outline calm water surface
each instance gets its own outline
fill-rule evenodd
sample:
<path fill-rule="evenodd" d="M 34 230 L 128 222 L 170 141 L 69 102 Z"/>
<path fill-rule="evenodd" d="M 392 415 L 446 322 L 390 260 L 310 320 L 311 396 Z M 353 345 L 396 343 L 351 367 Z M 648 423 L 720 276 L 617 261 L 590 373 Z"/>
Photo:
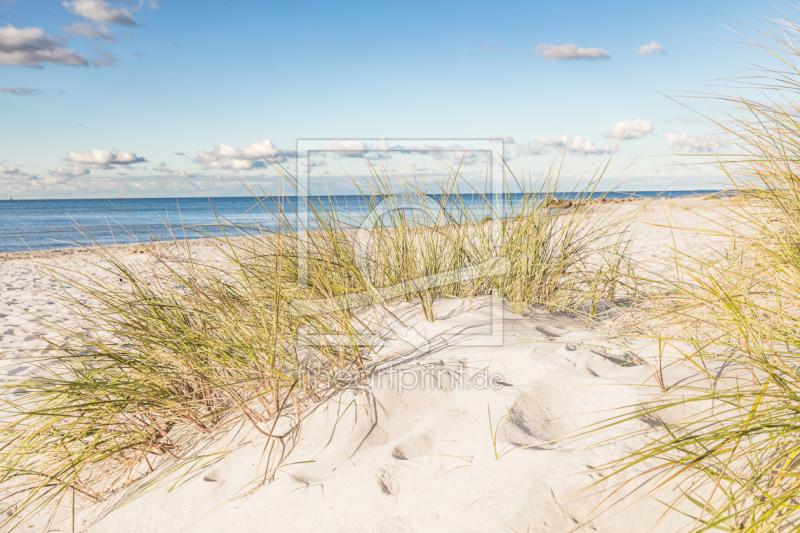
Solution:
<path fill-rule="evenodd" d="M 261 203 L 254 197 L 219 197 L 215 198 L 101 199 L 29 200 L 0 200 L 0 252 L 61 248 L 95 243 L 105 245 L 168 239 L 175 237 L 197 238 L 207 235 L 218 235 L 231 223 L 271 229 L 277 228 L 277 218 L 272 213 L 278 201 L 283 203 L 284 212 L 292 213 L 288 220 L 297 228 L 298 222 L 308 220 L 305 200 L 294 197 L 271 198 Z M 329 196 L 308 199 L 326 210 L 332 210 L 354 224 L 358 224 L 369 212 L 369 202 L 358 196 Z M 649 192 L 638 192 L 636 196 L 645 197 L 667 196 L 676 197 L 697 194 L 709 194 L 716 191 L 674 191 L 669 193 Z M 475 195 L 465 195 L 468 204 L 476 211 L 483 211 L 482 200 Z M 505 199 L 505 208 L 512 208 L 519 195 L 513 194 Z M 627 197 L 632 193 L 617 192 L 608 194 L 609 197 Z"/>

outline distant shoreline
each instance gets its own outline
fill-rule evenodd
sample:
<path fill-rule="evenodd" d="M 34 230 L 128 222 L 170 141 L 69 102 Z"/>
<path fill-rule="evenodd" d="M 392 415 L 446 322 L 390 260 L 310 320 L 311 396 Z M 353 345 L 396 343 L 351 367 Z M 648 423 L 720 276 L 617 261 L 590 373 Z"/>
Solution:
<path fill-rule="evenodd" d="M 256 196 L 164 196 L 141 197 L 127 196 L 125 197 L 68 198 L 24 198 L 0 199 L 0 205 L 18 202 L 52 202 L 103 201 L 115 202 L 119 201 L 164 200 L 174 201 L 187 200 L 253 200 Z M 614 197 L 631 195 L 643 198 L 653 198 L 662 195 L 669 197 L 673 195 L 677 197 L 699 196 L 726 192 L 730 189 L 678 189 L 674 190 L 639 190 L 611 191 L 607 192 L 599 191 L 595 195 L 608 194 Z M 274 199 L 281 198 L 289 200 L 298 198 L 304 195 L 276 195 L 257 195 L 259 199 Z M 334 194 L 329 197 L 352 197 L 363 196 L 359 194 Z M 577 193 L 569 191 L 556 192 L 557 195 L 572 195 Z M 322 198 L 326 196 L 316 195 L 308 195 L 312 197 Z M 511 192 L 512 195 L 523 194 L 520 192 Z"/>
<path fill-rule="evenodd" d="M 76 200 L 5 200 L 0 207 L 0 259 L 7 260 L 14 258 L 38 258 L 44 253 L 58 251 L 62 253 L 85 248 L 72 242 L 80 243 L 88 247 L 96 245 L 87 236 L 102 246 L 137 246 L 153 242 L 168 242 L 173 240 L 169 232 L 174 230 L 180 239 L 185 228 L 187 238 L 193 240 L 214 236 L 219 223 L 258 224 L 268 229 L 276 223 L 254 197 L 216 197 L 210 198 L 137 199 L 109 200 L 92 199 Z M 728 195 L 724 190 L 691 190 L 693 191 L 641 192 L 621 191 L 609 193 L 607 197 L 614 202 L 624 199 L 648 200 L 659 197 L 668 199 Z M 334 209 L 347 209 L 357 218 L 360 210 L 367 209 L 362 195 L 341 195 L 328 197 L 308 197 L 312 202 L 316 199 Z M 574 199 L 581 193 L 560 193 L 561 204 L 553 207 L 569 207 L 575 204 Z M 272 197 L 269 201 L 288 202 L 301 211 L 303 204 L 296 196 L 288 197 Z M 521 193 L 511 193 L 508 197 L 514 202 Z M 464 193 L 463 197 L 478 198 L 478 203 L 480 195 Z M 587 195 L 590 199 L 600 197 L 601 193 Z"/>

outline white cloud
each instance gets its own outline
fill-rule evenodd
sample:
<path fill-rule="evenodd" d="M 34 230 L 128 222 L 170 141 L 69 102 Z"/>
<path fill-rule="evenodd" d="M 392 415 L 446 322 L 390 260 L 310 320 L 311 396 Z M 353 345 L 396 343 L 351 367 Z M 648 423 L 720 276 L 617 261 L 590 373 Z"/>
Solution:
<path fill-rule="evenodd" d="M 157 167 L 153 167 L 153 170 L 159 172 L 170 174 L 174 174 L 176 172 L 170 168 L 165 162 L 161 162 Z"/>
<path fill-rule="evenodd" d="M 68 33 L 81 36 L 86 38 L 97 39 L 108 41 L 116 41 L 116 35 L 114 34 L 103 25 L 93 25 L 79 22 L 75 22 L 70 26 L 62 26 L 62 30 Z"/>
<path fill-rule="evenodd" d="M 31 27 L 19 28 L 9 25 L 0 29 L 0 64 L 36 67 L 41 67 L 43 63 L 54 63 L 58 64 L 88 66 L 87 60 L 73 51 L 62 46 L 56 39 L 44 32 L 42 28 Z"/>
<path fill-rule="evenodd" d="M 597 60 L 610 58 L 610 54 L 607 51 L 600 48 L 582 48 L 572 43 L 563 45 L 553 45 L 541 44 L 534 50 L 534 55 L 539 55 L 545 59 L 553 61 L 566 60 Z"/>
<path fill-rule="evenodd" d="M 463 166 L 473 165 L 477 163 L 486 161 L 486 154 L 484 153 L 470 150 L 466 150 L 459 148 L 448 148 L 440 152 L 434 152 L 434 156 L 443 160 L 448 161 L 451 165 L 465 167 Z"/>
<path fill-rule="evenodd" d="M 518 157 L 523 155 L 527 156 L 540 155 L 544 154 L 548 152 L 547 148 L 540 146 L 535 145 L 532 142 L 522 143 L 518 145 Z"/>
<path fill-rule="evenodd" d="M 653 132 L 655 126 L 652 122 L 642 119 L 633 119 L 619 122 L 611 125 L 604 136 L 609 138 L 621 140 L 639 139 Z"/>
<path fill-rule="evenodd" d="M 25 86 L 23 87 L 15 87 L 17 88 L 6 87 L 2 88 L 2 92 L 8 93 L 13 95 L 22 96 L 27 96 L 35 94 L 40 90 Z"/>
<path fill-rule="evenodd" d="M 194 177 L 195 173 L 191 171 L 187 170 L 179 171 L 177 172 L 168 166 L 165 162 L 162 162 L 151 170 L 155 171 L 170 174 L 176 175 L 180 177 Z"/>
<path fill-rule="evenodd" d="M 75 177 L 87 175 L 91 172 L 89 169 L 81 165 L 73 164 L 67 168 L 59 167 L 55 170 L 50 172 L 43 180 L 46 185 L 57 185 L 66 183 Z"/>
<path fill-rule="evenodd" d="M 38 177 L 22 172 L 18 167 L 6 166 L 0 165 L 0 180 L 7 182 L 11 181 L 15 182 L 24 181 L 29 181 L 36 180 Z"/>
<path fill-rule="evenodd" d="M 647 55 L 664 54 L 666 53 L 662 45 L 654 41 L 650 43 L 642 46 L 636 50 L 636 53 L 640 55 Z"/>
<path fill-rule="evenodd" d="M 470 142 L 455 142 L 448 144 L 426 144 L 422 145 L 400 144 L 393 146 L 393 150 L 403 151 L 409 153 L 424 154 L 425 157 L 432 157 L 437 160 L 442 161 L 454 166 L 459 166 L 463 167 L 477 163 L 486 164 L 487 160 L 487 153 L 483 150 L 474 150 L 469 148 Z"/>
<path fill-rule="evenodd" d="M 241 145 L 238 149 L 226 144 L 220 144 L 209 150 L 198 150 L 196 162 L 207 168 L 238 170 L 251 170 L 255 168 L 264 168 L 267 164 L 266 159 L 280 163 L 284 162 L 288 154 L 274 146 L 270 140 L 266 139 L 262 142 L 245 147 Z"/>
<path fill-rule="evenodd" d="M 71 178 L 55 174 L 48 175 L 42 180 L 44 184 L 49 185 L 63 185 L 69 182 Z"/>
<path fill-rule="evenodd" d="M 128 165 L 137 163 L 146 162 L 146 159 L 128 151 L 115 151 L 99 149 L 92 149 L 88 152 L 67 152 L 67 160 L 71 162 L 90 166 L 94 168 L 103 168 L 107 169 L 114 165 Z"/>
<path fill-rule="evenodd" d="M 320 149 L 322 151 L 333 152 L 339 155 L 350 157 L 363 157 L 366 148 L 361 141 L 353 140 L 342 140 L 338 141 L 333 141 L 327 144 Z"/>
<path fill-rule="evenodd" d="M 594 155 L 611 153 L 612 150 L 610 146 L 598 147 L 592 142 L 580 136 L 571 139 L 565 134 L 557 139 L 551 139 L 543 136 L 536 139 L 535 142 L 543 146 L 558 148 L 565 148 L 571 152 L 582 155 Z"/>
<path fill-rule="evenodd" d="M 681 134 L 673 133 L 667 133 L 667 138 L 670 149 L 677 152 L 686 153 L 697 153 L 710 152 L 715 148 L 719 148 L 725 144 L 719 138 L 714 135 L 708 135 L 704 136 L 698 135 L 690 135 L 687 131 Z"/>
<path fill-rule="evenodd" d="M 90 172 L 89 168 L 76 164 L 72 164 L 68 168 L 58 167 L 57 170 L 49 172 L 52 175 L 62 175 L 70 177 L 77 177 L 79 176 L 88 175 Z"/>
<path fill-rule="evenodd" d="M 513 137 L 507 136 L 499 136 L 494 136 L 489 138 L 490 141 L 501 142 L 510 144 L 515 143 L 515 141 Z"/>
<path fill-rule="evenodd" d="M 456 165 L 460 164 L 465 165 L 486 161 L 486 155 L 484 151 L 476 151 L 469 148 L 469 143 L 433 144 L 395 144 L 390 146 L 386 138 L 381 138 L 376 145 L 371 143 L 364 144 L 360 141 L 332 141 L 325 145 L 320 150 L 322 157 L 326 153 L 334 153 L 343 157 L 361 158 L 372 155 L 381 155 L 375 151 L 389 150 L 411 154 L 424 154 L 440 161 L 445 161 Z"/>
<path fill-rule="evenodd" d="M 130 12 L 126 8 L 114 9 L 104 0 L 73 0 L 62 2 L 62 5 L 70 12 L 76 15 L 98 22 L 128 26 L 136 26 L 137 24 Z"/>

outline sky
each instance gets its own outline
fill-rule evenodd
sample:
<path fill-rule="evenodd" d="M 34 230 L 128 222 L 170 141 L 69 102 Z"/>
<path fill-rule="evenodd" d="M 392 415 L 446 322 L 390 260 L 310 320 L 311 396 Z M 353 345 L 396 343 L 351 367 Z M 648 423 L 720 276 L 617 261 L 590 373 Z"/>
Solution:
<path fill-rule="evenodd" d="M 569 177 L 593 176 L 611 160 L 605 173 L 627 190 L 717 188 L 724 178 L 713 165 L 700 164 L 711 147 L 725 147 L 720 137 L 695 113 L 705 104 L 690 95 L 724 90 L 725 80 L 746 74 L 737 67 L 770 66 L 770 57 L 755 47 L 741 44 L 763 20 L 791 13 L 792 5 L 759 0 L 679 0 L 431 2 L 294 2 L 181 0 L 0 0 L 0 198 L 44 198 L 232 196 L 247 194 L 246 185 L 275 194 L 285 189 L 275 163 L 296 175 L 298 146 L 311 139 L 323 149 L 400 148 L 415 140 L 435 141 L 441 147 L 455 146 L 454 140 L 494 140 L 515 175 L 542 176 L 556 165 Z M 337 175 L 344 171 L 334 165 L 327 170 Z"/>

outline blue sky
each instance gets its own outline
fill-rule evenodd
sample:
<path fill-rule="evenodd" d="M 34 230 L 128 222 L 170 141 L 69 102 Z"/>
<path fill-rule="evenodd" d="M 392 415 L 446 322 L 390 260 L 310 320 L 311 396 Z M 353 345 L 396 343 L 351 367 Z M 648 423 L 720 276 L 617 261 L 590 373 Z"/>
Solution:
<path fill-rule="evenodd" d="M 281 179 L 253 153 L 270 156 L 291 168 L 298 140 L 456 139 L 506 138 L 505 150 L 512 170 L 541 176 L 566 147 L 567 171 L 577 176 L 594 172 L 625 133 L 612 160 L 612 174 L 625 170 L 626 188 L 654 189 L 711 186 L 719 177 L 715 170 L 689 163 L 716 139 L 698 117 L 668 97 L 715 90 L 716 80 L 743 74 L 731 67 L 770 63 L 760 50 L 730 42 L 742 39 L 725 26 L 738 27 L 735 21 L 757 26 L 760 18 L 780 16 L 771 2 L 761 0 L 492 2 L 223 2 L 203 0 L 0 0 L 0 195 L 27 198 L 236 195 L 244 193 L 240 180 L 276 193 Z"/>

